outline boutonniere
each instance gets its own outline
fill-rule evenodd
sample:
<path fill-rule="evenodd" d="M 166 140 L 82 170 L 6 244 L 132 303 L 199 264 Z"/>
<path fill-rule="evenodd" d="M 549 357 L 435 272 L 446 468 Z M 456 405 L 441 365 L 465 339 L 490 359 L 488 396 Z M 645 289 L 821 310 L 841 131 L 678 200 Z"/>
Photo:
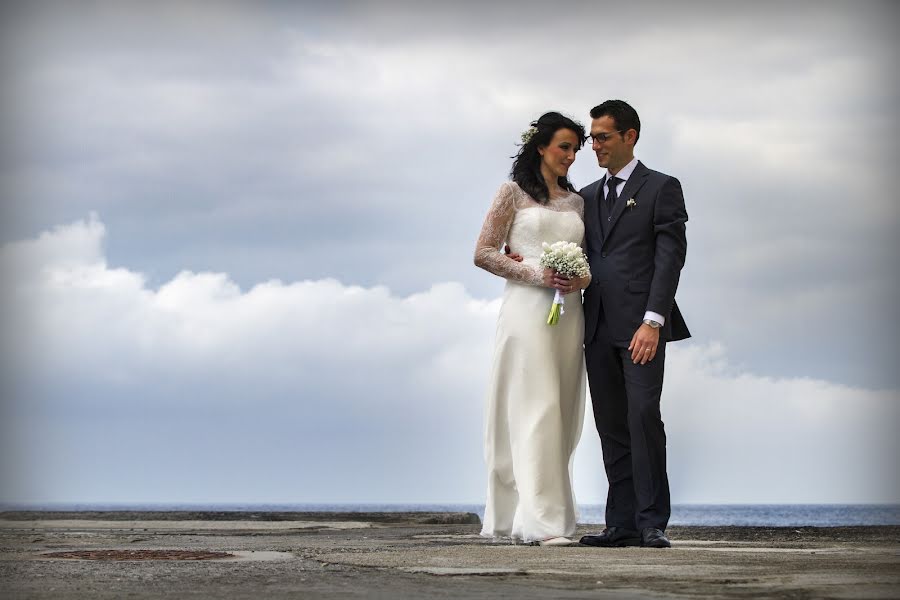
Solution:
<path fill-rule="evenodd" d="M 632 198 L 626 201 L 626 208 L 633 209 L 637 204 L 634 198 Z"/>

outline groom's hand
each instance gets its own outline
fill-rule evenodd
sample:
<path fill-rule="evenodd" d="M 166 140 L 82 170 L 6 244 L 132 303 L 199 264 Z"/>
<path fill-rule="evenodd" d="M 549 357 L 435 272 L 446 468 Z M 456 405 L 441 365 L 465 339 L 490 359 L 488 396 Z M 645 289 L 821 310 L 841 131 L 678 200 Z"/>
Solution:
<path fill-rule="evenodd" d="M 504 252 L 507 257 L 517 262 L 523 262 L 523 257 L 516 253 L 512 253 L 508 245 L 504 245 Z"/>
<path fill-rule="evenodd" d="M 660 330 L 645 324 L 642 324 L 635 333 L 628 348 L 632 353 L 632 358 L 634 365 L 639 363 L 643 365 L 650 361 L 655 357 L 659 341 Z"/>

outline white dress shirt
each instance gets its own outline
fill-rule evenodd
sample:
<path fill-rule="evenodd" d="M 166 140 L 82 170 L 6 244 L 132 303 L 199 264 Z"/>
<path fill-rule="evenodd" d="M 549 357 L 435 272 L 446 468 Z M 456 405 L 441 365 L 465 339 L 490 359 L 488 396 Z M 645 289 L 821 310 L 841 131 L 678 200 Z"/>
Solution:
<path fill-rule="evenodd" d="M 603 193 L 605 198 L 609 191 L 608 181 L 610 177 L 617 177 L 621 181 L 617 184 L 616 193 L 618 198 L 637 165 L 638 159 L 634 158 L 613 176 L 607 172 Z M 663 325 L 665 324 L 665 317 L 652 311 L 646 311 L 643 319 L 649 319 L 657 322 Z"/>

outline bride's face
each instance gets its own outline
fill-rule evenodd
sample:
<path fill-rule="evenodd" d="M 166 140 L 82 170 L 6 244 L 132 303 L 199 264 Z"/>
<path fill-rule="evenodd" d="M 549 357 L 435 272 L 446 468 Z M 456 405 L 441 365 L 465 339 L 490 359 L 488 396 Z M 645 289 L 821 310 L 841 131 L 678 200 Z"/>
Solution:
<path fill-rule="evenodd" d="M 579 140 L 575 133 L 569 129 L 563 128 L 556 131 L 553 137 L 548 145 L 538 147 L 538 151 L 542 158 L 542 166 L 558 177 L 565 177 L 572 163 L 574 162 L 576 153 L 579 148 Z"/>

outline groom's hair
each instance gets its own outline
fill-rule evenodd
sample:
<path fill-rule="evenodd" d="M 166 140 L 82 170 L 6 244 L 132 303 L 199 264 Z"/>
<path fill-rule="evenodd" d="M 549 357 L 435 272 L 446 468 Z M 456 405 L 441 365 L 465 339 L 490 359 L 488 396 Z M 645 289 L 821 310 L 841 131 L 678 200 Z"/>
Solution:
<path fill-rule="evenodd" d="M 631 129 L 635 130 L 637 134 L 635 140 L 636 144 L 640 134 L 640 120 L 638 114 L 635 109 L 626 102 L 622 100 L 608 100 L 591 109 L 590 116 L 593 119 L 609 116 L 615 121 L 617 129 L 624 131 Z"/>

